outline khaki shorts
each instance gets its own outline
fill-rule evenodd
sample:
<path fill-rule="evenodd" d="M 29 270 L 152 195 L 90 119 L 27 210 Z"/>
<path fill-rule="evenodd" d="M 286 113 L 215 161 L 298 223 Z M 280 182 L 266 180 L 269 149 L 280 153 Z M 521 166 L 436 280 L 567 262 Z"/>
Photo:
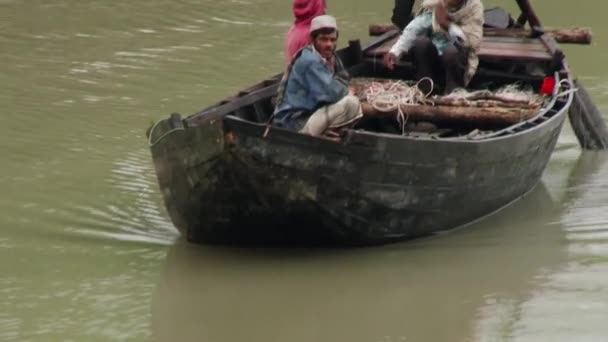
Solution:
<path fill-rule="evenodd" d="M 304 126 L 300 131 L 302 133 L 317 136 L 322 135 L 328 128 L 339 128 L 354 123 L 363 116 L 359 99 L 353 95 L 347 95 L 339 101 L 333 104 L 325 106 L 320 108 L 311 115 Z"/>

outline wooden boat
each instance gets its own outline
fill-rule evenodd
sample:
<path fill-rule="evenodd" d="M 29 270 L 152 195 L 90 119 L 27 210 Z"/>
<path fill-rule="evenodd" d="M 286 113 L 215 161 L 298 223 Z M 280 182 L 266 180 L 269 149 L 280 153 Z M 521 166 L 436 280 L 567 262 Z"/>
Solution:
<path fill-rule="evenodd" d="M 538 89 L 545 76 L 555 76 L 558 86 L 539 111 L 529 119 L 504 127 L 494 128 L 489 134 L 470 136 L 474 127 L 451 123 L 445 135 L 399 134 L 381 132 L 359 127 L 348 130 L 340 143 L 274 127 L 267 132 L 267 121 L 271 115 L 280 75 L 269 78 L 197 113 L 184 118 L 178 113 L 160 121 L 148 132 L 151 151 L 163 199 L 174 224 L 190 242 L 220 244 L 318 244 L 371 245 L 418 237 L 461 226 L 488 215 L 506 206 L 532 190 L 538 182 L 553 151 L 572 99 L 572 81 L 570 71 L 553 38 L 544 33 L 528 3 L 519 1 L 522 11 L 518 24 L 530 21 L 531 33 L 523 37 L 521 27 L 509 27 L 485 36 L 480 55 L 480 68 L 471 84 L 472 87 L 493 87 L 516 82 Z M 352 77 L 363 77 L 412 79 L 412 66 L 406 61 L 400 62 L 395 72 L 389 74 L 382 65 L 381 59 L 399 33 L 391 30 L 362 47 L 357 40 L 338 52 Z"/>

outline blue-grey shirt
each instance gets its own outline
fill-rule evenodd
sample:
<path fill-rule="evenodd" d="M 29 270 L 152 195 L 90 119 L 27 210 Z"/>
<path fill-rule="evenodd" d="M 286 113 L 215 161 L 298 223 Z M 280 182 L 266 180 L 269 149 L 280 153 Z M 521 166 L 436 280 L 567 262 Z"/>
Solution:
<path fill-rule="evenodd" d="M 335 73 L 329 69 L 322 58 L 310 45 L 301 50 L 292 63 L 279 88 L 278 102 L 274 115 L 274 122 L 280 126 L 295 130 L 299 129 L 296 120 L 309 117 L 313 112 L 324 105 L 336 103 L 348 94 L 348 84 L 347 75 L 339 58 L 335 55 Z"/>

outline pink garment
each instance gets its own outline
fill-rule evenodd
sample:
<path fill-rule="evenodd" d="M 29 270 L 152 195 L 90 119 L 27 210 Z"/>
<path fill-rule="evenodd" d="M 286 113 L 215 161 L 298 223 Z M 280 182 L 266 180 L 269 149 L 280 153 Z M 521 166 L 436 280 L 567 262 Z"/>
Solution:
<path fill-rule="evenodd" d="M 285 61 L 288 66 L 291 61 L 292 57 L 303 47 L 310 43 L 310 23 L 314 17 L 325 14 L 326 5 L 325 0 L 294 0 L 293 6 L 293 10 L 295 21 L 289 30 L 286 36 L 284 47 Z"/>

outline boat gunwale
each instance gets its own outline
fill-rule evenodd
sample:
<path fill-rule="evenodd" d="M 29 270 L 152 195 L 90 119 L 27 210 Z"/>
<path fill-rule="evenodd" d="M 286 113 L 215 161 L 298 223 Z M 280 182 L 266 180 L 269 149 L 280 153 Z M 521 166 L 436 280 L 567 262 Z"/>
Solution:
<path fill-rule="evenodd" d="M 485 136 L 475 139 L 469 139 L 464 136 L 459 137 L 441 138 L 416 137 L 379 132 L 374 132 L 362 130 L 349 130 L 349 134 L 390 139 L 442 142 L 448 142 L 452 143 L 456 142 L 473 144 L 501 140 L 505 138 L 527 133 L 549 124 L 558 117 L 565 113 L 571 104 L 574 96 L 572 92 L 568 93 L 566 103 L 558 100 L 558 95 L 559 88 L 556 88 L 549 105 L 545 106 L 538 114 L 527 120 L 506 127 L 500 130 Z M 207 120 L 220 119 L 237 120 L 247 123 L 251 125 L 265 128 L 268 124 L 250 121 L 230 114 L 231 110 L 226 113 L 221 112 L 196 114 L 185 119 L 189 124 L 186 128 L 193 128 L 200 125 L 204 125 Z M 242 99 L 246 96 L 253 97 L 261 93 L 268 92 L 272 88 L 277 87 L 277 83 L 264 88 L 258 89 L 249 94 L 239 98 Z M 567 77 L 560 79 L 558 73 L 554 74 L 558 81 L 566 80 L 569 86 L 569 89 L 573 89 L 573 84 L 570 72 L 566 67 Z M 551 116 L 546 120 L 538 122 L 539 118 L 546 116 L 552 110 L 556 110 L 555 114 Z M 297 134 L 301 134 L 273 126 L 271 130 L 280 130 Z M 526 125 L 533 125 L 520 131 L 513 132 L 513 130 Z M 213 117 L 203 117 L 211 114 Z M 560 109 L 555 108 L 559 105 Z"/>
<path fill-rule="evenodd" d="M 373 138 L 380 138 L 392 140 L 413 141 L 424 141 L 436 143 L 454 143 L 477 144 L 499 141 L 506 139 L 533 132 L 550 124 L 566 113 L 573 99 L 573 94 L 569 92 L 568 97 L 565 103 L 557 101 L 558 96 L 552 96 L 551 105 L 545 108 L 532 118 L 507 127 L 503 129 L 483 137 L 476 139 L 467 139 L 466 136 L 446 138 L 412 137 L 412 136 L 352 129 L 348 130 L 348 135 L 355 135 Z M 253 122 L 234 115 L 226 114 L 223 119 L 237 121 L 246 123 L 250 125 L 259 127 L 261 129 L 265 129 L 267 125 L 262 123 Z M 273 126 L 270 132 L 276 130 L 299 135 L 303 134 L 278 127 Z M 557 111 L 546 120 L 541 122 L 536 122 L 540 118 L 545 116 L 552 110 Z M 532 126 L 519 131 L 511 131 L 516 128 L 527 125 L 532 123 Z M 565 78 L 572 87 L 572 80 L 570 76 Z M 560 110 L 554 107 L 561 105 Z"/>

